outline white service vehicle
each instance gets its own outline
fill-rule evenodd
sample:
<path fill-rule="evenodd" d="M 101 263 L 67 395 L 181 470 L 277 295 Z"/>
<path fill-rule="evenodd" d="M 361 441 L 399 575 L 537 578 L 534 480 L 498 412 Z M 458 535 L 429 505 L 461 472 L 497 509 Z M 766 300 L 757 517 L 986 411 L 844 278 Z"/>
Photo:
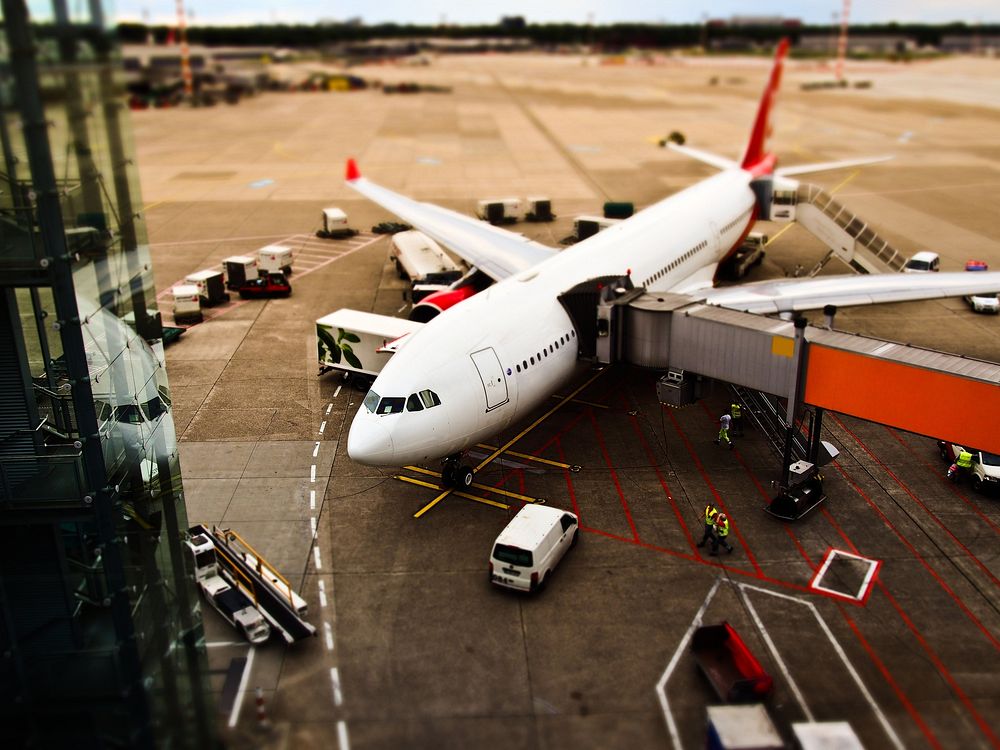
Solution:
<path fill-rule="evenodd" d="M 903 269 L 904 273 L 938 272 L 940 267 L 940 258 L 937 253 L 929 251 L 921 251 L 916 253 L 907 260 Z"/>
<path fill-rule="evenodd" d="M 522 216 L 522 205 L 519 198 L 497 198 L 481 200 L 477 202 L 476 216 L 480 219 L 495 224 L 516 223 Z"/>
<path fill-rule="evenodd" d="M 574 228 L 573 235 L 578 241 L 586 239 L 596 234 L 601 231 L 611 228 L 622 221 L 621 219 L 608 218 L 596 215 L 581 215 L 574 219 Z"/>
<path fill-rule="evenodd" d="M 399 276 L 410 280 L 411 286 L 408 297 L 411 302 L 415 304 L 434 292 L 443 290 L 462 277 L 464 270 L 436 242 L 419 231 L 412 230 L 395 233 L 391 238 L 392 250 L 391 258 L 394 262 Z"/>
<path fill-rule="evenodd" d="M 204 534 L 197 534 L 186 542 L 191 558 L 194 575 L 201 592 L 212 606 L 251 643 L 256 644 L 267 642 L 271 632 L 270 626 L 265 618 L 246 594 L 242 591 L 227 577 L 223 575 L 218 562 L 216 547 L 210 538 Z"/>
<path fill-rule="evenodd" d="M 969 448 L 967 449 L 972 455 L 972 466 L 968 471 L 974 490 L 981 493 L 989 491 L 995 492 L 1000 490 L 1000 456 L 977 449 Z M 947 461 L 954 462 L 963 450 L 962 446 L 944 441 L 937 441 L 938 449 L 942 458 Z"/>
<path fill-rule="evenodd" d="M 200 323 L 203 319 L 203 314 L 201 308 L 201 297 L 199 287 L 194 284 L 178 284 L 171 289 L 171 294 L 173 298 L 173 316 L 176 323 Z"/>
<path fill-rule="evenodd" d="M 504 587 L 527 591 L 535 591 L 545 583 L 568 549 L 576 543 L 579 531 L 578 517 L 571 512 L 544 505 L 525 504 L 496 539 L 489 561 L 490 579 L 492 583 Z"/>
<path fill-rule="evenodd" d="M 404 344 L 407 336 L 421 329 L 424 324 L 414 321 L 344 308 L 316 320 L 318 356 L 321 375 L 332 369 L 363 375 L 372 378 L 376 377 L 393 354 L 397 347 Z"/>

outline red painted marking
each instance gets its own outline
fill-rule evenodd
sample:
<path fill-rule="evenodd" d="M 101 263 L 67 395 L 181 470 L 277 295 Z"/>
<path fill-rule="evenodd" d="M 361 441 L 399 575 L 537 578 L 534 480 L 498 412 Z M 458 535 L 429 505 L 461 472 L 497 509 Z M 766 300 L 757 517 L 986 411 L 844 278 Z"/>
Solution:
<path fill-rule="evenodd" d="M 903 610 L 895 599 L 884 587 L 879 585 L 886 597 L 907 625 L 939 672 L 966 708 L 983 733 L 990 741 L 995 748 L 1000 746 L 1000 742 L 988 724 L 979 713 L 968 696 L 955 681 L 947 668 L 941 661 L 936 653 L 927 642 L 919 630 Z"/>
<path fill-rule="evenodd" d="M 941 520 L 890 470 L 846 424 L 835 414 L 830 414 L 833 418 L 854 440 L 877 465 L 882 468 L 897 485 L 913 500 L 921 507 L 924 511 L 952 540 L 974 563 L 978 567 L 984 572 L 994 585 L 1000 587 L 1000 581 L 978 557 L 969 550 Z"/>
<path fill-rule="evenodd" d="M 913 555 L 932 576 L 963 612 L 985 636 L 995 649 L 1000 650 L 1000 642 L 995 638 L 966 606 L 951 588 L 930 565 L 903 534 L 899 531 L 895 527 L 878 507 L 850 477 L 837 461 L 833 463 L 847 481 L 866 502 L 879 516 L 887 527 L 894 532 Z"/>
<path fill-rule="evenodd" d="M 697 548 L 689 529 L 685 522 L 672 493 L 660 472 L 648 442 L 639 425 L 637 419 L 634 415 L 630 415 L 630 422 L 636 435 L 639 439 L 661 486 L 672 508 L 694 555 Z M 624 394 L 620 396 L 628 412 L 631 405 Z"/>
<path fill-rule="evenodd" d="M 904 441 L 898 432 L 886 426 L 885 429 L 915 458 L 939 478 L 950 490 L 954 494 L 962 500 L 979 518 L 1000 535 L 1000 527 L 981 511 L 978 505 L 970 500 L 965 493 L 960 491 L 956 484 L 948 480 L 945 474 L 940 471 L 925 460 L 922 455 L 918 454 L 908 442 Z"/>
<path fill-rule="evenodd" d="M 896 694 L 903 706 L 920 729 L 931 746 L 940 750 L 942 746 L 917 710 L 892 676 L 889 671 L 860 631 L 853 619 L 841 607 L 841 613 L 863 648 L 873 663 Z"/>
<path fill-rule="evenodd" d="M 593 408 L 587 407 L 598 444 L 611 475 L 612 480 L 615 486 L 622 507 L 624 511 L 635 541 L 639 541 L 639 536 L 635 525 L 626 499 L 620 484 L 617 473 L 614 468 L 607 450 L 603 434 L 595 417 L 594 418 Z"/>

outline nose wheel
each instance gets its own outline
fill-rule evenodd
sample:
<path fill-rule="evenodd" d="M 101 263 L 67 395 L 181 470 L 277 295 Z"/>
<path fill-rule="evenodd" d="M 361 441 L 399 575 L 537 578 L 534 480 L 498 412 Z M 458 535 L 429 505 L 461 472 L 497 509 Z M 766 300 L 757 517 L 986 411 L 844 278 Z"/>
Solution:
<path fill-rule="evenodd" d="M 474 474 L 472 469 L 468 466 L 461 463 L 461 458 L 458 456 L 453 456 L 445 459 L 442 471 L 442 481 L 445 486 L 449 487 L 464 488 L 469 487 L 472 483 Z"/>

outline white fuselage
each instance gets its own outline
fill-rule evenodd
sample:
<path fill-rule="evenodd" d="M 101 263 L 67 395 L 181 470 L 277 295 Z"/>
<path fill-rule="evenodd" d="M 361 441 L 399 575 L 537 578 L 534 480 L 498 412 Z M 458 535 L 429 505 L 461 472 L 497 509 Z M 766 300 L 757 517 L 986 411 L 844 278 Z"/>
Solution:
<path fill-rule="evenodd" d="M 371 392 L 352 423 L 348 443 L 349 457 L 363 464 L 395 466 L 446 457 L 463 451 L 481 441 L 495 438 L 536 408 L 566 383 L 578 367 L 576 331 L 557 297 L 580 282 L 600 277 L 630 275 L 635 286 L 654 291 L 686 291 L 711 286 L 717 265 L 748 231 L 754 218 L 755 196 L 749 186 L 751 174 L 738 168 L 718 174 L 660 202 L 529 269 L 504 280 L 435 317 L 393 355 L 371 387 L 385 408 L 378 408 Z M 399 401 L 428 390 L 436 394 L 441 404 L 415 410 L 398 409 Z"/>

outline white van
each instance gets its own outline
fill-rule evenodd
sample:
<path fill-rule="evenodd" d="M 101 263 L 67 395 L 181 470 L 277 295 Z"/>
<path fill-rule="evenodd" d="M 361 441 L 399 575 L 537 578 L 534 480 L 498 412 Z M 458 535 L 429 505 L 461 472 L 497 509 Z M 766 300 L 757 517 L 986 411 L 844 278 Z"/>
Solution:
<path fill-rule="evenodd" d="M 929 251 L 921 251 L 916 253 L 907 260 L 902 271 L 906 273 L 939 272 L 940 259 L 937 253 Z"/>
<path fill-rule="evenodd" d="M 501 586 L 526 591 L 534 591 L 543 585 L 567 550 L 577 542 L 579 524 L 577 516 L 570 512 L 543 505 L 527 504 L 515 516 L 496 539 L 489 561 L 491 583 Z"/>

